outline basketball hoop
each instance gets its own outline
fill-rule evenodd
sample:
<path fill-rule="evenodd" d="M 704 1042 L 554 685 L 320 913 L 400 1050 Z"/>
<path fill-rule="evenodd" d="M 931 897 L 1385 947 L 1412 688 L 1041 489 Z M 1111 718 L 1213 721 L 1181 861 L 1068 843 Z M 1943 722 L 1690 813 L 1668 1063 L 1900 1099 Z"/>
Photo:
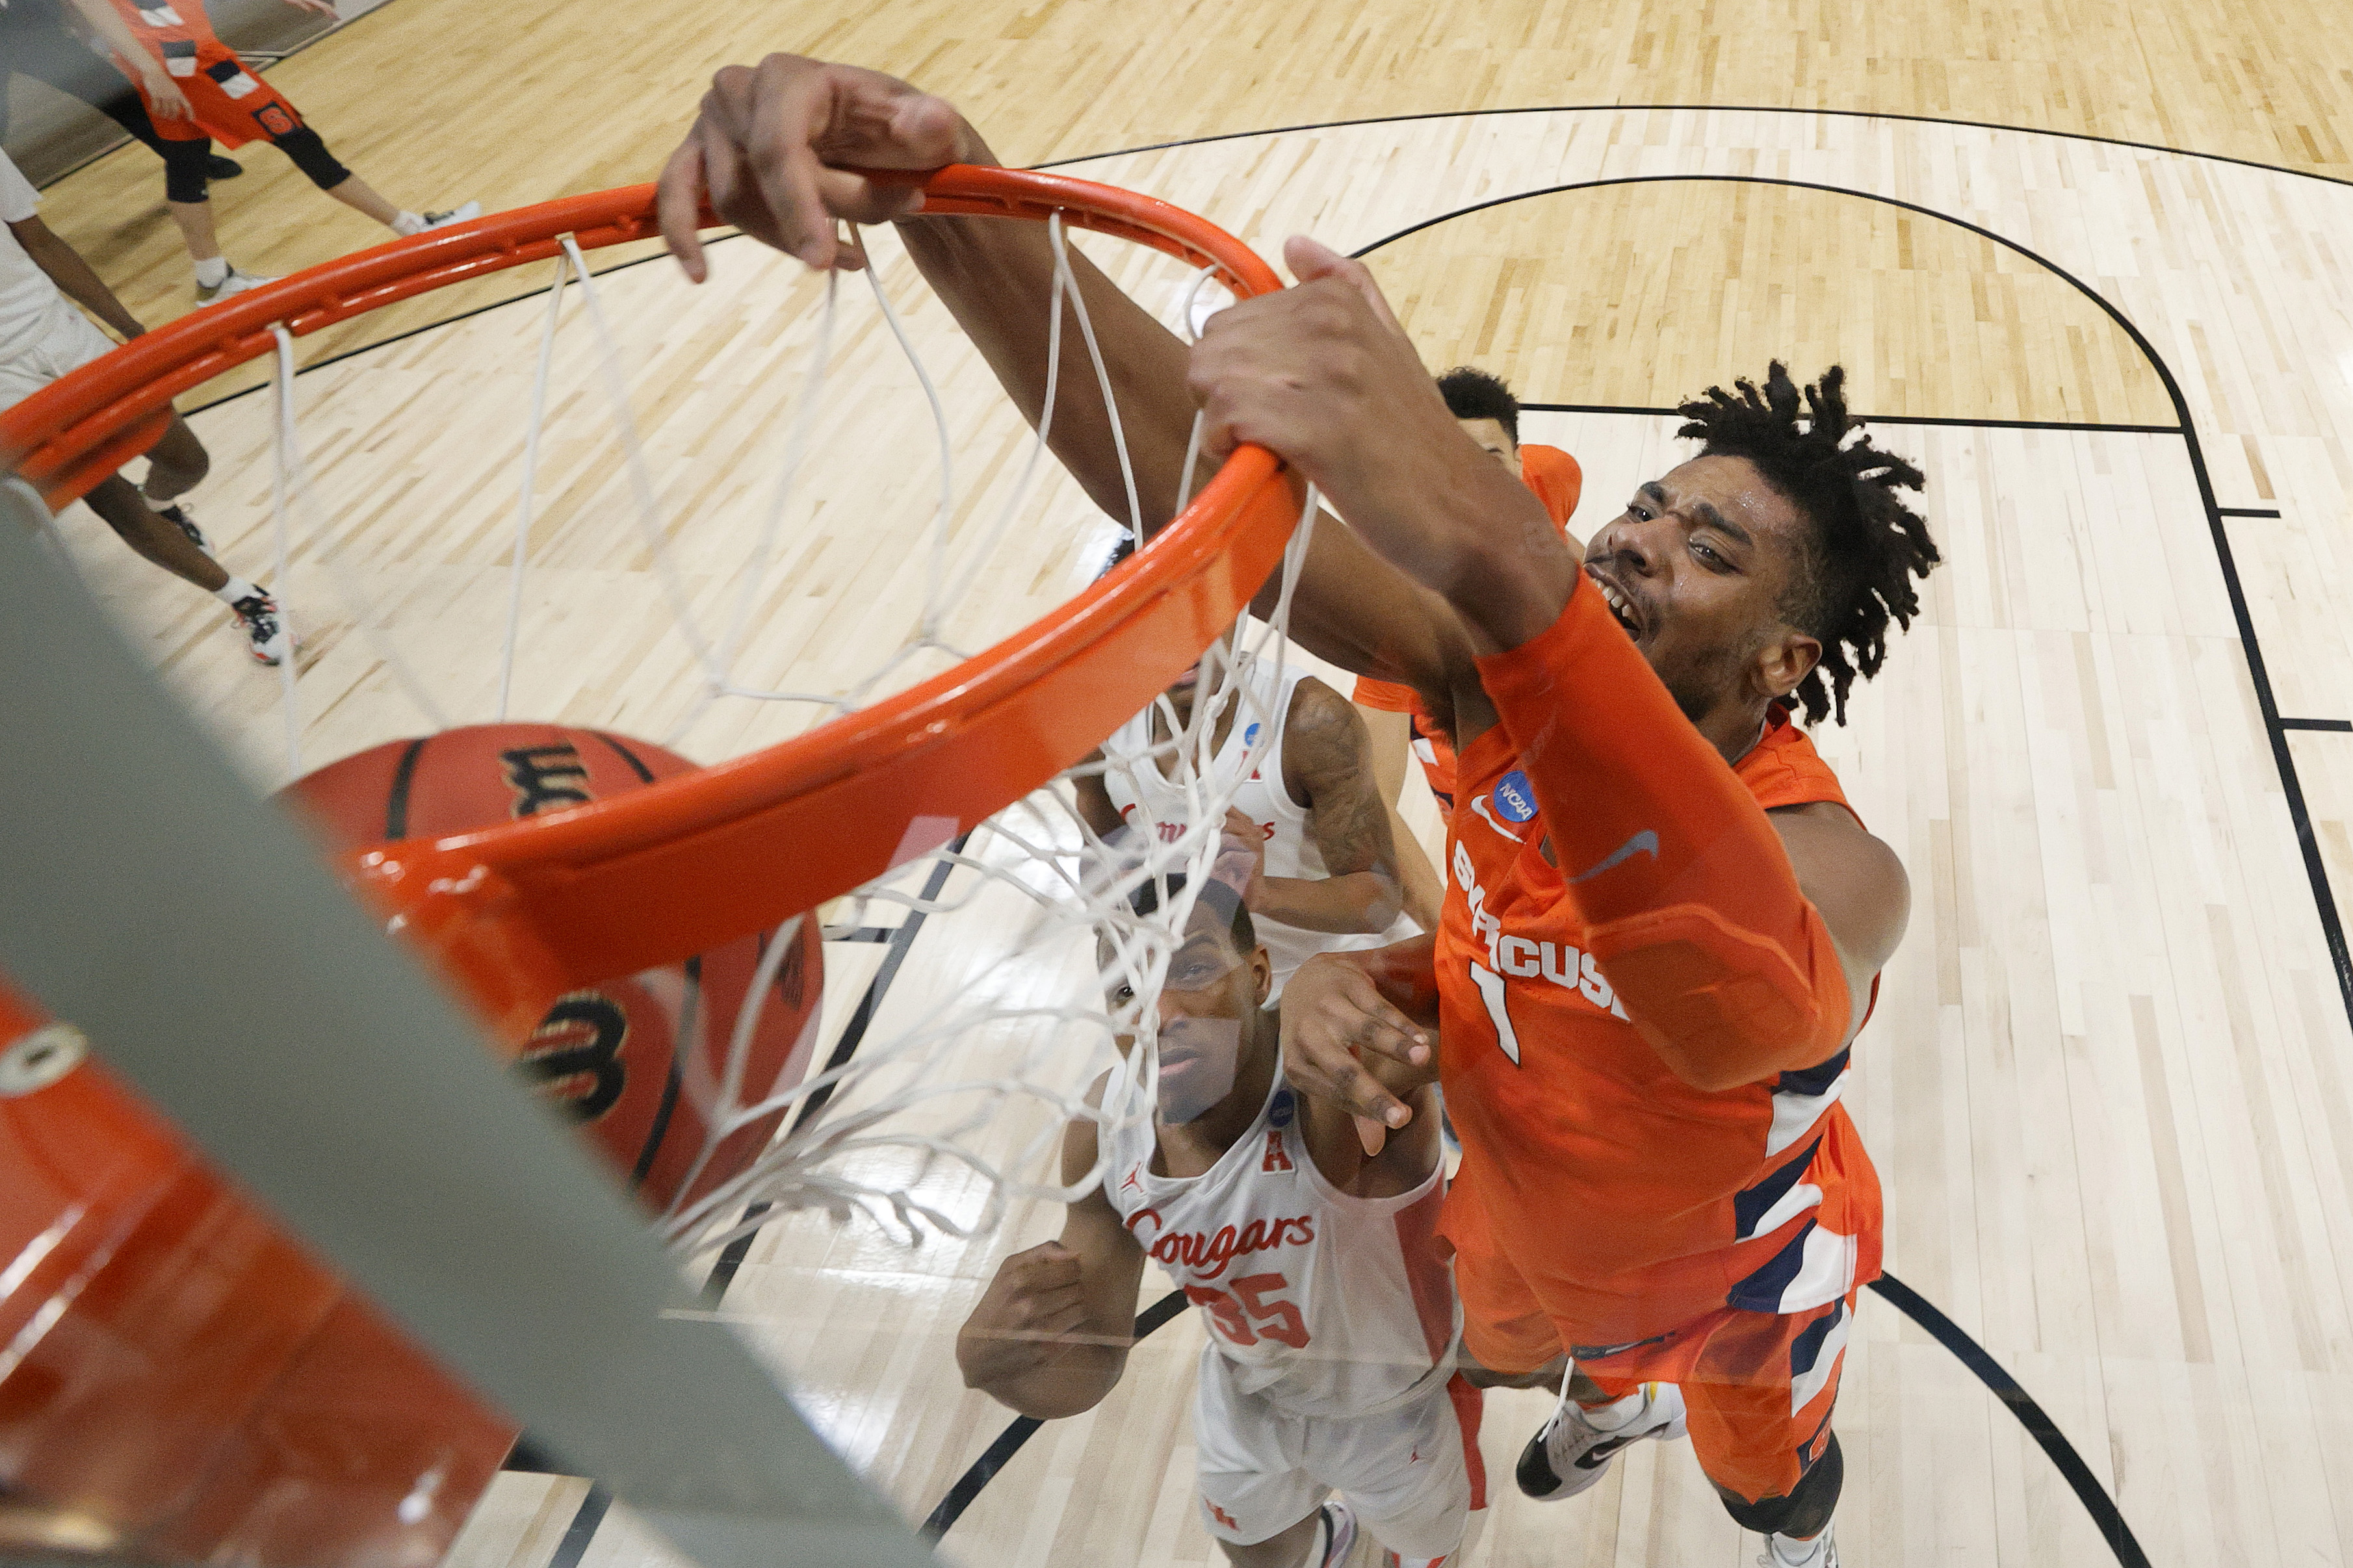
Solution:
<path fill-rule="evenodd" d="M 1057 612 L 944 675 L 775 747 L 615 801 L 438 841 L 407 843 L 354 857 L 348 873 L 395 924 L 432 951 L 492 1020 L 526 1028 L 564 986 L 655 964 L 814 907 L 948 839 L 1043 784 L 1145 704 L 1234 617 L 1278 563 L 1299 506 L 1270 453 L 1239 450 L 1153 546 Z M 173 396 L 273 350 L 275 324 L 298 337 L 439 287 L 558 255 L 567 234 L 586 251 L 654 234 L 651 184 L 545 203 L 379 247 L 255 289 L 151 332 L 0 415 L 0 448 L 55 507 L 76 498 L 150 441 Z M 1065 176 L 957 165 L 921 179 L 928 213 L 1064 221 L 1155 247 L 1213 274 L 1242 298 L 1281 286 L 1262 260 L 1216 226 L 1155 199 Z"/>
<path fill-rule="evenodd" d="M 1156 696 L 1236 619 L 1280 563 L 1295 574 L 1308 507 L 1271 453 L 1247 447 L 1233 455 L 1146 549 L 1044 616 L 932 677 L 864 707 L 836 700 L 836 716 L 790 740 L 615 797 L 472 831 L 387 843 L 343 857 L 344 879 L 469 997 L 502 1040 L 525 1040 L 558 995 L 768 931 L 778 953 L 797 941 L 784 922 L 921 858 L 1013 882 L 1007 861 L 961 853 L 966 832 L 1028 800 L 992 829 L 1015 861 L 1045 866 L 1080 928 L 1104 933 L 1138 998 L 1111 1019 L 1094 1004 L 1088 1072 L 1120 1073 L 1122 1091 L 1094 1108 L 1028 1069 L 916 1084 L 847 1110 L 838 1098 L 803 1142 L 664 1216 L 667 1238 L 691 1247 L 733 1205 L 815 1203 L 836 1210 L 870 1197 L 952 1226 L 906 1192 L 942 1152 L 980 1171 L 991 1187 L 988 1224 L 1016 1165 L 1051 1152 L 1035 1138 L 1010 1162 L 973 1160 L 956 1141 L 988 1114 L 967 1112 L 912 1133 L 891 1121 L 911 1104 L 954 1090 L 1029 1093 L 1063 1115 L 1132 1116 L 1150 1064 L 1127 1071 L 1111 1049 L 1114 1032 L 1151 1037 L 1159 968 L 1189 896 L 1139 922 L 1124 904 L 1139 882 L 1212 852 L 1225 803 L 1200 791 L 1197 825 L 1090 886 L 1067 869 L 1092 836 L 1058 816 L 1045 787 Z M 644 185 L 545 203 L 385 245 L 251 290 L 147 334 L 0 415 L 0 448 L 56 508 L 77 497 L 152 441 L 173 396 L 273 352 L 280 367 L 280 500 L 302 483 L 292 450 L 291 339 L 457 281 L 562 256 L 581 280 L 601 335 L 606 325 L 579 253 L 654 235 L 654 187 Z M 1059 346 L 1066 290 L 1109 404 L 1111 384 L 1062 249 L 1066 224 L 1157 249 L 1243 299 L 1281 286 L 1250 248 L 1206 221 L 1151 197 L 1065 176 L 962 165 L 886 179 L 921 185 L 927 215 L 993 216 L 1046 222 L 1058 257 L 1054 342 Z M 715 1141 L 845 1085 L 846 1069 L 833 1067 L 756 1105 L 720 1105 L 709 1123 Z M 813 1166 L 861 1142 L 914 1151 L 913 1173 L 848 1184 Z M 966 1016 L 905 1030 L 926 1069 L 977 1024 Z M 1183 770 L 1208 763 L 1208 726 L 1198 723 L 1161 749 Z M 878 282 L 877 300 L 911 361 L 915 353 Z M 1058 1027 L 1073 1015 L 1068 1005 L 1019 1012 Z M 623 395 L 616 405 L 633 464 L 640 461 Z M 881 893 L 917 909 L 934 894 Z M 741 1063 L 720 1075 L 733 1098 Z M 296 728 L 288 666 L 290 752 Z"/>

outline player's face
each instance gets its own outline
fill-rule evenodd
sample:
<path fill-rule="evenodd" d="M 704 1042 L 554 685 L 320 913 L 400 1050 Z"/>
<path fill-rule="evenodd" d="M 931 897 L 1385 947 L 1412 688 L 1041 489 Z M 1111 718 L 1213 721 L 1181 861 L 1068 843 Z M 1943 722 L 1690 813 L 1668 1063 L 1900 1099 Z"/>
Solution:
<path fill-rule="evenodd" d="M 1229 926 L 1211 910 L 1197 906 L 1184 943 L 1170 960 L 1158 1005 L 1159 1119 L 1171 1124 L 1193 1121 L 1215 1109 L 1232 1093 L 1254 1031 L 1250 1027 L 1270 987 L 1271 970 L 1262 946 L 1247 954 L 1239 951 Z M 1112 997 L 1114 1006 L 1130 999 L 1124 987 L 1117 987 Z"/>
<path fill-rule="evenodd" d="M 1819 658 L 1820 643 L 1783 624 L 1778 612 L 1799 560 L 1805 520 L 1746 458 L 1715 456 L 1695 459 L 1640 488 L 1624 512 L 1588 540 L 1584 570 L 1612 597 L 1611 608 L 1687 715 L 1696 721 L 1726 700 L 1780 695 L 1795 688 Z"/>
<path fill-rule="evenodd" d="M 1521 464 L 1517 444 L 1500 421 L 1493 418 L 1458 420 L 1460 426 L 1492 457 L 1515 476 L 1521 474 Z"/>
<path fill-rule="evenodd" d="M 1234 633 L 1229 631 L 1212 643 L 1197 664 L 1187 668 L 1166 690 L 1180 719 L 1189 716 L 1194 695 L 1205 674 L 1212 691 L 1231 660 Z"/>

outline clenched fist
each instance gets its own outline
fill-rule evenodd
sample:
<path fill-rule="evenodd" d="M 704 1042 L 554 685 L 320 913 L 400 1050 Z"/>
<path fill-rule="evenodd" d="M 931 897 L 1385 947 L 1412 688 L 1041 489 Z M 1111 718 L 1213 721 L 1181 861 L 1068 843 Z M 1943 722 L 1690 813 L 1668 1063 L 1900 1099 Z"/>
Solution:
<path fill-rule="evenodd" d="M 1071 1336 L 1087 1321 L 1079 1255 L 1055 1239 L 1008 1257 L 957 1337 L 956 1355 L 966 1386 L 986 1392 L 1050 1364 L 1078 1342 Z"/>

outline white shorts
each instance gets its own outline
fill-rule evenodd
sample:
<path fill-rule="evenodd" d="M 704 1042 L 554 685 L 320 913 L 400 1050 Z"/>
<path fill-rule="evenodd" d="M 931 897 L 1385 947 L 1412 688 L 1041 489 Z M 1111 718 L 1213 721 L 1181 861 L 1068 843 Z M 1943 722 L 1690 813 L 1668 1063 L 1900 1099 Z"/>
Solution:
<path fill-rule="evenodd" d="M 1439 1557 L 1461 1546 L 1470 1511 L 1485 1507 L 1484 1479 L 1477 1444 L 1479 1394 L 1458 1375 L 1407 1405 L 1362 1418 L 1297 1416 L 1281 1411 L 1261 1397 L 1234 1389 L 1228 1361 L 1211 1345 L 1203 1347 L 1194 1414 L 1202 1517 L 1212 1536 L 1240 1545 L 1270 1539 L 1310 1514 L 1335 1490 L 1347 1501 L 1360 1524 L 1385 1546 L 1407 1557 Z"/>
<path fill-rule="evenodd" d="M 88 363 L 118 346 L 62 296 L 53 300 L 36 328 L 0 352 L 0 408 L 12 406 L 69 373 Z"/>

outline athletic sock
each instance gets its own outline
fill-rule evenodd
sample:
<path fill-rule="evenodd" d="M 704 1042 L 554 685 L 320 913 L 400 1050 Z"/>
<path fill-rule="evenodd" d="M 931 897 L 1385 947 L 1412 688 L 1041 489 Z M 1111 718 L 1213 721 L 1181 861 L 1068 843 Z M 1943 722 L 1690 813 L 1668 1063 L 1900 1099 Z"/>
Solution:
<path fill-rule="evenodd" d="M 1578 1405 L 1587 1423 L 1598 1431 L 1614 1432 L 1633 1421 L 1644 1412 L 1649 1392 L 1646 1385 L 1609 1404 L 1598 1406 Z"/>
<path fill-rule="evenodd" d="M 195 277 L 200 286 L 207 289 L 218 287 L 227 277 L 231 269 L 225 257 L 216 256 L 211 258 L 199 259 L 195 262 Z"/>
<path fill-rule="evenodd" d="M 232 575 L 221 587 L 213 591 L 214 595 L 233 607 L 245 599 L 263 595 L 263 590 L 256 584 Z"/>

